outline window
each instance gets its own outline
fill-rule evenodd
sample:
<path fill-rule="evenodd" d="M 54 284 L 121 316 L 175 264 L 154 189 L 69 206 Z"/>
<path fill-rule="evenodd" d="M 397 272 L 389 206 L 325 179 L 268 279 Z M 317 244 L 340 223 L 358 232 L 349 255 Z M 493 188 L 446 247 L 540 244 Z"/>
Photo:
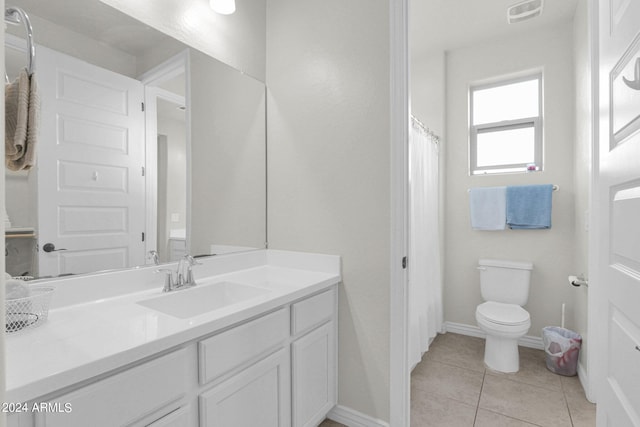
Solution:
<path fill-rule="evenodd" d="M 524 172 L 528 169 L 542 170 L 542 77 L 540 73 L 532 76 L 487 85 L 475 86 L 470 87 L 470 171 L 472 175 L 513 172 Z"/>

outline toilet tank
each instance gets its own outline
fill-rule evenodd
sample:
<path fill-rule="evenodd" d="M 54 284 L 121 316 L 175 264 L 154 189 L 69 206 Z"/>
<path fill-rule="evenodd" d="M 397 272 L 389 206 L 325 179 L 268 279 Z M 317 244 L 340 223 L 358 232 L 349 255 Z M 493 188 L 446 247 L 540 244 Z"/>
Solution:
<path fill-rule="evenodd" d="M 480 259 L 478 268 L 480 272 L 480 282 L 482 298 L 486 301 L 493 301 L 505 303 L 516 304 L 522 306 L 526 304 L 529 296 L 530 281 L 530 277 L 533 264 L 529 262 L 489 259 Z"/>

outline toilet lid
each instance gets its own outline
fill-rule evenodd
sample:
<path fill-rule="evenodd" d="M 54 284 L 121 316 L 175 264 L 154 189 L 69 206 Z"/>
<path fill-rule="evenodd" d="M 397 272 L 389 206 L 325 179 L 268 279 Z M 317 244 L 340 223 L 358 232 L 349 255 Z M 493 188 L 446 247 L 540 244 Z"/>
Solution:
<path fill-rule="evenodd" d="M 490 301 L 479 305 L 477 308 L 477 314 L 484 318 L 486 321 L 504 325 L 519 325 L 524 324 L 530 321 L 530 314 L 520 306 L 513 304 L 509 304 Z"/>

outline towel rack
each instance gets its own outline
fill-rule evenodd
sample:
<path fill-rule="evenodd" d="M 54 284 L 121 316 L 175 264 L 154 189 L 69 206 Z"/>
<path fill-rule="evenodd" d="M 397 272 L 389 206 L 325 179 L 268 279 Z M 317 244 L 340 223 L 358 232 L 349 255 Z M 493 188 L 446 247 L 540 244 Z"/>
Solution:
<path fill-rule="evenodd" d="M 553 191 L 557 191 L 561 188 L 557 185 L 553 185 L 552 188 Z M 467 192 L 470 192 L 471 190 L 472 189 L 467 189 Z"/>
<path fill-rule="evenodd" d="M 18 7 L 11 6 L 6 8 L 5 9 L 5 16 L 4 18 L 5 22 L 17 25 L 22 23 L 24 25 L 27 36 L 27 47 L 28 61 L 27 70 L 30 77 L 33 73 L 35 64 L 35 46 L 33 38 L 33 32 L 30 20 L 29 20 L 28 16 L 24 10 Z"/>

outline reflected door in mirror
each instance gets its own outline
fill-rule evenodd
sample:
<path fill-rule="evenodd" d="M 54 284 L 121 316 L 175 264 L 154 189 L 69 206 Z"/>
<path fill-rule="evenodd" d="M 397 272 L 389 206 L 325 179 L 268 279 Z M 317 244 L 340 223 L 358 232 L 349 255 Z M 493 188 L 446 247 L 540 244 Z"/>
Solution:
<path fill-rule="evenodd" d="M 52 50 L 40 47 L 38 51 L 38 79 L 42 93 L 42 125 L 38 161 L 38 231 L 40 248 L 44 249 L 45 243 L 67 250 L 39 251 L 39 276 L 52 276 L 81 273 L 139 265 L 144 263 L 144 178 L 141 173 L 144 162 L 144 116 L 141 107 L 143 87 L 139 81 L 114 73 Z"/>

